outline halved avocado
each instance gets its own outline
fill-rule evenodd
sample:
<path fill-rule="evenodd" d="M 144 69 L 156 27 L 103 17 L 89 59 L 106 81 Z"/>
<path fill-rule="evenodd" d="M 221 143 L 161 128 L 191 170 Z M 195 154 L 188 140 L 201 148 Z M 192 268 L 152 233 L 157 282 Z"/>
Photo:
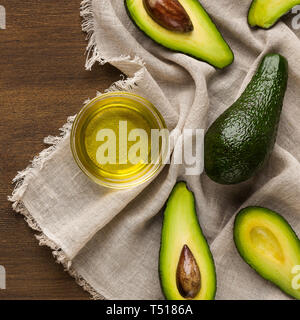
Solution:
<path fill-rule="evenodd" d="M 276 285 L 283 291 L 296 299 L 300 299 L 300 278 L 297 274 L 300 270 L 300 242 L 297 236 L 291 227 L 285 219 L 277 213 L 268 209 L 260 207 L 247 207 L 239 212 L 235 219 L 234 230 L 234 239 L 237 249 L 244 260 L 257 272 L 264 278 L 270 281 Z"/>
<path fill-rule="evenodd" d="M 195 207 L 195 203 L 193 193 L 188 190 L 185 182 L 178 182 L 175 186 L 167 202 L 164 214 L 164 218 L 162 230 L 159 266 L 160 277 L 162 289 L 167 300 L 214 300 L 216 289 L 216 276 L 213 258 L 198 221 Z"/>
<path fill-rule="evenodd" d="M 145 7 L 143 0 L 125 0 L 125 4 L 129 16 L 140 30 L 156 42 L 174 51 L 181 52 L 207 62 L 212 65 L 218 68 L 223 68 L 232 63 L 234 58 L 233 53 L 228 45 L 224 40 L 217 28 L 201 5 L 198 0 L 178 0 L 188 15 L 193 25 L 193 30 L 189 32 L 178 32 L 167 29 L 155 21 L 149 14 Z"/>
<path fill-rule="evenodd" d="M 279 19 L 296 5 L 300 4 L 300 0 L 253 0 L 251 6 L 249 10 L 248 18 L 248 22 L 252 27 L 256 26 L 267 29 L 273 26 Z"/>

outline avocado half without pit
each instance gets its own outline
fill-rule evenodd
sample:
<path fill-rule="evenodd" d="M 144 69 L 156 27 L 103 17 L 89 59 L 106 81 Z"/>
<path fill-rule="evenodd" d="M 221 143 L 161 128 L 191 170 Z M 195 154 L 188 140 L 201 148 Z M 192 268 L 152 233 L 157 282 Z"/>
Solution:
<path fill-rule="evenodd" d="M 162 289 L 167 300 L 210 300 L 214 299 L 216 290 L 216 276 L 214 262 L 209 248 L 198 221 L 193 193 L 188 190 L 185 182 L 178 182 L 173 189 L 166 205 L 162 230 L 159 266 L 159 270 Z"/>
<path fill-rule="evenodd" d="M 300 4 L 300 0 L 253 0 L 250 7 L 248 15 L 248 22 L 251 26 L 255 26 L 267 29 L 271 27 L 285 14 L 292 9 L 296 5 Z"/>
<path fill-rule="evenodd" d="M 247 207 L 239 212 L 235 219 L 234 230 L 234 240 L 238 251 L 243 259 L 258 273 L 264 278 L 270 281 L 276 285 L 283 291 L 296 299 L 300 299 L 300 241 L 291 227 L 285 219 L 277 213 L 268 209 L 260 207 Z"/>
<path fill-rule="evenodd" d="M 125 0 L 125 6 L 129 16 L 138 28 L 153 40 L 161 45 L 174 51 L 184 53 L 198 59 L 205 61 L 218 68 L 224 68 L 233 62 L 234 57 L 230 48 L 198 0 Z"/>

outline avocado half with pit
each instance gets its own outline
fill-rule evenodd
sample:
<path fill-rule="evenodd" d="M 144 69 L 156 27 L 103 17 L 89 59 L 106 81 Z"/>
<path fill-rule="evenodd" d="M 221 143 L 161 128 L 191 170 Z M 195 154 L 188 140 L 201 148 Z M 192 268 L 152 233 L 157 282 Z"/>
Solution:
<path fill-rule="evenodd" d="M 300 299 L 300 242 L 297 236 L 291 227 L 285 219 L 277 213 L 268 209 L 260 207 L 247 207 L 239 212 L 235 219 L 234 230 L 234 239 L 237 249 L 244 260 L 264 278 L 270 281 L 276 285 L 283 291 L 296 299 Z"/>
<path fill-rule="evenodd" d="M 198 59 L 205 61 L 218 68 L 223 68 L 229 65 L 233 62 L 234 56 L 232 51 L 198 0 L 125 0 L 125 6 L 130 17 L 138 28 L 153 40 L 158 43 L 169 49 L 186 54 Z"/>
<path fill-rule="evenodd" d="M 248 22 L 252 27 L 256 26 L 267 29 L 271 27 L 285 14 L 292 9 L 296 5 L 300 4 L 300 0 L 253 0 L 251 6 L 249 10 L 248 18 Z"/>
<path fill-rule="evenodd" d="M 160 255 L 159 264 L 159 270 L 162 289 L 167 300 L 210 300 L 214 299 L 216 290 L 216 276 L 213 258 L 206 240 L 199 224 L 195 207 L 195 200 L 192 192 L 188 190 L 185 182 L 178 182 L 175 186 L 167 202 L 164 214 L 164 218 L 162 230 Z"/>

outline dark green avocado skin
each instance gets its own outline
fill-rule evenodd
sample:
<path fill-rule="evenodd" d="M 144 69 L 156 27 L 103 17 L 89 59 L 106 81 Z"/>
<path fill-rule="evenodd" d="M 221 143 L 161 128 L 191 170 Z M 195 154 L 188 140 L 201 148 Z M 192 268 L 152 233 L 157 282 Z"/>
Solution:
<path fill-rule="evenodd" d="M 207 175 L 214 181 L 221 184 L 236 184 L 247 180 L 253 176 L 262 166 L 271 153 L 275 143 L 279 121 L 288 79 L 288 64 L 286 59 L 278 54 L 268 54 L 263 59 L 256 73 L 238 100 L 220 116 L 216 120 L 210 127 L 205 136 L 204 146 L 205 170 Z"/>

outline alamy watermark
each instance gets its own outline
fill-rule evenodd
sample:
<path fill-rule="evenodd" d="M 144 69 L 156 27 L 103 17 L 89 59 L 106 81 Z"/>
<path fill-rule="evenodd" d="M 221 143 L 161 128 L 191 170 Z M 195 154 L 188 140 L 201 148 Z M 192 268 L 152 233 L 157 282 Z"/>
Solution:
<path fill-rule="evenodd" d="M 294 30 L 299 30 L 300 28 L 300 5 L 296 5 L 292 10 L 292 14 L 294 14 L 295 15 L 292 20 L 291 25 Z M 2 5 L 0 5 L 0 30 L 6 29 L 6 10 L 4 6 Z"/>
<path fill-rule="evenodd" d="M 0 29 L 6 29 L 6 10 L 4 6 L 0 5 Z"/>
<path fill-rule="evenodd" d="M 291 273 L 295 275 L 292 279 L 291 285 L 294 290 L 299 290 L 300 288 L 300 265 L 296 265 L 292 268 Z"/>
<path fill-rule="evenodd" d="M 101 165 L 129 164 L 133 165 L 141 163 L 146 164 L 155 164 L 159 163 L 168 164 L 171 162 L 176 165 L 185 164 L 186 171 L 186 175 L 199 175 L 203 172 L 204 162 L 204 129 L 183 129 L 182 131 L 175 129 L 171 133 L 166 129 L 152 129 L 150 133 L 143 129 L 137 128 L 128 131 L 127 121 L 119 121 L 118 133 L 111 129 L 103 128 L 98 131 L 95 137 L 95 141 L 99 143 L 96 152 L 96 160 Z M 173 155 L 171 158 L 171 152 Z"/>
<path fill-rule="evenodd" d="M 299 30 L 300 28 L 300 5 L 295 6 L 292 10 L 292 14 L 296 14 L 295 15 L 292 20 L 291 25 L 294 30 Z"/>
<path fill-rule="evenodd" d="M 0 265 L 0 290 L 5 290 L 6 288 L 6 271 L 4 267 L 5 266 Z"/>

